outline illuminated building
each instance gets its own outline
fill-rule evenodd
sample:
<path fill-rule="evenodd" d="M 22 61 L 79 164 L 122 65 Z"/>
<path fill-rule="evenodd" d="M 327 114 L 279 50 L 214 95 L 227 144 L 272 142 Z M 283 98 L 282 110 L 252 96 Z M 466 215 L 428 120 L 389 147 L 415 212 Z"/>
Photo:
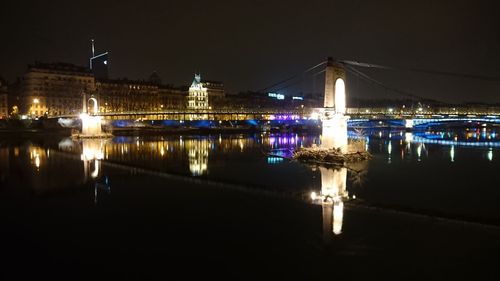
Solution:
<path fill-rule="evenodd" d="M 207 89 L 201 81 L 201 75 L 196 73 L 194 79 L 189 89 L 187 104 L 187 109 L 209 109 L 209 98 Z"/>
<path fill-rule="evenodd" d="M 180 88 L 176 88 L 172 86 L 168 85 L 159 85 L 158 88 L 159 101 L 160 105 L 160 110 L 171 109 L 181 109 L 186 108 L 187 89 Z"/>
<path fill-rule="evenodd" d="M 3 119 L 8 117 L 8 97 L 7 86 L 5 82 L 1 79 L 0 80 L 0 119 Z"/>
<path fill-rule="evenodd" d="M 142 81 L 122 79 L 108 80 L 97 80 L 96 85 L 97 91 L 96 95 L 100 104 L 100 112 L 119 112 L 142 111 L 154 111 L 159 110 L 160 107 L 158 91 L 158 86 L 148 82 Z"/>
<path fill-rule="evenodd" d="M 93 75 L 89 69 L 71 64 L 65 63 L 37 63 L 33 65 L 29 65 L 27 71 L 23 77 L 21 83 L 20 95 L 21 103 L 21 113 L 32 117 L 66 115 L 72 115 L 80 113 L 81 109 L 81 98 L 83 92 L 92 93 L 95 91 L 95 80 Z"/>
<path fill-rule="evenodd" d="M 167 109 L 181 109 L 185 107 L 186 91 L 182 89 L 173 87 L 169 85 L 159 85 L 144 81 L 137 80 L 117 79 L 115 80 L 97 80 L 96 85 L 97 91 L 97 95 L 100 105 L 100 112 L 122 112 L 141 111 L 146 112 L 161 111 Z"/>
<path fill-rule="evenodd" d="M 222 82 L 205 80 L 206 81 L 202 81 L 202 84 L 207 90 L 209 105 L 210 107 L 215 108 L 217 104 L 222 103 L 225 98 L 224 84 Z"/>

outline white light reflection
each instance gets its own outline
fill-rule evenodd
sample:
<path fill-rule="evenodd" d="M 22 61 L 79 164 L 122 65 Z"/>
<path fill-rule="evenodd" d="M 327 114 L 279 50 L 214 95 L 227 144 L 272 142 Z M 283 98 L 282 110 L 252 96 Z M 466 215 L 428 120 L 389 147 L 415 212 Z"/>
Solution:
<path fill-rule="evenodd" d="M 188 151 L 189 165 L 190 172 L 194 176 L 199 176 L 207 173 L 208 169 L 208 158 L 209 150 L 211 145 L 208 139 L 189 139 L 185 141 Z"/>
<path fill-rule="evenodd" d="M 346 190 L 347 172 L 347 168 L 331 169 L 324 167 L 319 167 L 321 174 L 322 189 L 319 195 L 315 192 L 311 192 L 311 198 L 314 202 L 322 205 L 323 215 L 323 234 L 325 239 L 329 241 L 331 233 L 338 235 L 342 233 L 343 215 L 344 206 L 343 201 L 348 195 Z"/>
<path fill-rule="evenodd" d="M 85 182 L 89 174 L 91 178 L 95 179 L 99 177 L 100 169 L 100 162 L 104 157 L 104 147 L 105 141 L 98 139 L 82 139 L 82 148 L 81 159 L 84 163 L 84 168 Z M 89 171 L 93 165 L 93 169 L 89 172 Z"/>
<path fill-rule="evenodd" d="M 389 140 L 387 148 L 388 158 L 388 163 L 391 163 L 392 146 L 392 142 L 390 141 Z"/>
<path fill-rule="evenodd" d="M 421 143 L 419 143 L 417 147 L 417 151 L 418 161 L 421 161 L 421 157 L 422 149 L 423 144 Z"/>
<path fill-rule="evenodd" d="M 455 156 L 455 150 L 453 144 L 450 148 L 450 161 L 453 162 L 454 162 Z"/>
<path fill-rule="evenodd" d="M 489 148 L 489 150 L 487 154 L 487 158 L 489 161 L 493 161 L 493 152 L 492 148 Z"/>

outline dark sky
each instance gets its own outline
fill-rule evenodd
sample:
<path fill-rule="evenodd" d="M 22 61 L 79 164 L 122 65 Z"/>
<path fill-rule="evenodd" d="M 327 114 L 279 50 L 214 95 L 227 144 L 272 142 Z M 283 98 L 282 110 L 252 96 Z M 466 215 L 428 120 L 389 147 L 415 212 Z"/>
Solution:
<path fill-rule="evenodd" d="M 90 50 L 90 39 L 95 37 L 97 50 L 111 52 L 111 77 L 127 77 L 133 79 L 145 79 L 155 70 L 165 82 L 179 85 L 189 84 L 195 71 L 200 71 L 203 78 L 224 81 L 227 91 L 257 90 L 300 72 L 324 60 L 328 56 L 371 63 L 494 76 L 500 76 L 500 7 L 493 1 L 376 1 L 336 0 L 244 1 L 229 0 L 211 1 L 158 1 L 67 1 L 54 0 L 50 1 L 4 1 L 0 10 L 1 43 L 0 62 L 0 75 L 11 81 L 24 72 L 27 64 L 38 60 L 48 62 L 63 61 L 87 66 Z M 468 101 L 500 102 L 500 83 L 478 80 L 417 74 L 409 72 L 373 71 L 366 72 L 389 85 L 426 97 L 455 102 Z M 394 95 L 371 86 L 362 86 L 363 82 L 350 78 L 348 89 L 352 95 L 360 97 L 388 97 Z"/>

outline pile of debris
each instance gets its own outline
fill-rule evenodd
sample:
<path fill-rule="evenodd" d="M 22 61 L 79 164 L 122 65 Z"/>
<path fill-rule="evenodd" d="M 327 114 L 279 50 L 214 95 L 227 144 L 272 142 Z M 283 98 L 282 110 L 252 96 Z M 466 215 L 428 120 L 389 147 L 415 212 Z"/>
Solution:
<path fill-rule="evenodd" d="M 340 149 L 336 149 L 332 148 L 330 149 L 314 147 L 309 148 L 301 148 L 294 151 L 293 158 L 297 160 L 307 162 L 324 163 L 336 165 L 343 165 L 350 162 L 356 162 L 371 159 L 371 154 L 366 151 L 360 151 L 348 153 L 342 153 Z"/>

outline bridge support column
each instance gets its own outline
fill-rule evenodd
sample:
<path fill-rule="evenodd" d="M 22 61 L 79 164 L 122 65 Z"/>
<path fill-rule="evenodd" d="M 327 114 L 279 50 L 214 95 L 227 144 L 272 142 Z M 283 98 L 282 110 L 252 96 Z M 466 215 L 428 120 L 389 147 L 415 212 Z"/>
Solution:
<path fill-rule="evenodd" d="M 408 130 L 412 130 L 414 126 L 414 120 L 412 119 L 405 119 L 405 129 Z"/>

